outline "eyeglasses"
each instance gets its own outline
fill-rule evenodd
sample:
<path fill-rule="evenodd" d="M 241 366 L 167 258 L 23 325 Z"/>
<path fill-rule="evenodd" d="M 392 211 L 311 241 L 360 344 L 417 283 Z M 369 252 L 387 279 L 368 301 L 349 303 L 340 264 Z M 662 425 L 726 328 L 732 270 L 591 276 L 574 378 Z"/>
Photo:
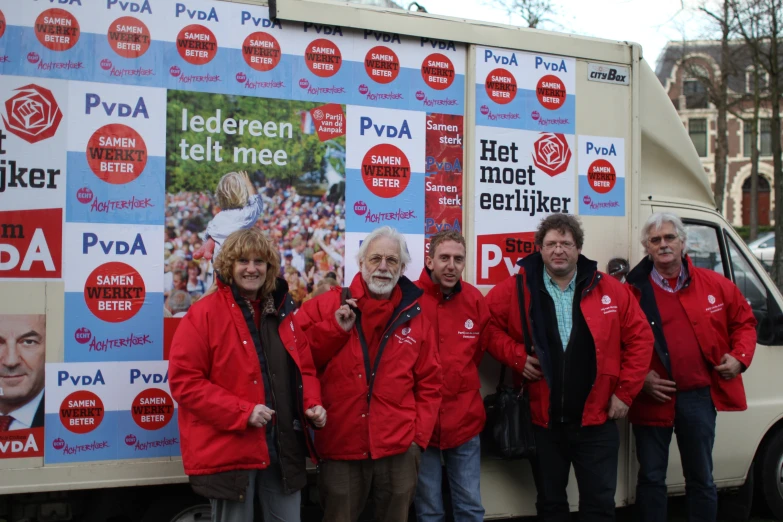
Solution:
<path fill-rule="evenodd" d="M 565 251 L 570 251 L 576 247 L 575 243 L 568 241 L 561 242 L 557 242 L 551 241 L 552 242 L 547 242 L 543 244 L 543 248 L 548 251 L 554 251 L 559 247 Z"/>
<path fill-rule="evenodd" d="M 655 245 L 659 245 L 663 239 L 667 243 L 671 243 L 680 238 L 675 234 L 667 234 L 663 236 L 656 236 L 648 238 L 648 243 Z"/>
<path fill-rule="evenodd" d="M 375 268 L 381 265 L 382 261 L 386 261 L 386 266 L 391 269 L 396 269 L 400 262 L 399 258 L 394 256 L 390 256 L 372 255 L 367 260 L 367 264 L 371 267 Z"/>

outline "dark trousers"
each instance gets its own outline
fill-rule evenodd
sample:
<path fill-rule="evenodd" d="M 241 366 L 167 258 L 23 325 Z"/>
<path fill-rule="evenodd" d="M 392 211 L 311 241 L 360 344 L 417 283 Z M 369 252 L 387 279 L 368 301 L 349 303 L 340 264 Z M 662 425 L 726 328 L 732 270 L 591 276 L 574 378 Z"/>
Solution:
<path fill-rule="evenodd" d="M 615 520 L 615 500 L 619 445 L 619 433 L 615 421 L 609 421 L 603 425 L 583 427 L 576 425 L 553 424 L 550 429 L 533 426 L 538 455 L 533 464 L 533 468 L 537 491 L 537 515 L 541 522 L 568 522 L 570 518 L 568 500 L 566 491 L 570 470 L 573 464 L 579 492 L 579 522 L 610 521 Z"/>
<path fill-rule="evenodd" d="M 675 405 L 675 427 L 633 426 L 636 443 L 636 450 L 639 466 L 636 501 L 639 518 L 642 522 L 665 522 L 667 518 L 667 498 L 666 477 L 672 432 L 676 433 L 686 485 L 686 499 L 689 522 L 715 522 L 717 514 L 717 491 L 713 479 L 713 468 L 712 453 L 715 436 L 716 414 L 709 387 L 677 393 Z"/>
<path fill-rule="evenodd" d="M 325 460 L 320 464 L 319 485 L 319 495 L 324 514 L 323 522 L 356 522 L 364 509 L 367 500 L 372 495 L 375 511 L 375 521 L 380 522 L 407 522 L 409 509 L 415 494 L 421 459 L 421 449 L 412 445 L 405 453 L 384 458 L 348 461 L 342 460 Z"/>

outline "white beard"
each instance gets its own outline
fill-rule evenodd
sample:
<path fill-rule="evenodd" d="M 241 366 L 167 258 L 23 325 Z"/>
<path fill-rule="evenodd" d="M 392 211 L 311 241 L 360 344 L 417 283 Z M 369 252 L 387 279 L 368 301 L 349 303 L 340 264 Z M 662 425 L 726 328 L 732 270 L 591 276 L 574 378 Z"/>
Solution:
<path fill-rule="evenodd" d="M 395 274 L 389 271 L 383 271 L 377 270 L 371 273 L 365 264 L 362 268 L 362 276 L 369 289 L 373 294 L 380 295 L 390 294 L 398 282 L 400 277 L 399 273 Z M 391 280 L 387 283 L 383 283 L 374 279 L 373 275 L 379 275 L 390 276 Z"/>

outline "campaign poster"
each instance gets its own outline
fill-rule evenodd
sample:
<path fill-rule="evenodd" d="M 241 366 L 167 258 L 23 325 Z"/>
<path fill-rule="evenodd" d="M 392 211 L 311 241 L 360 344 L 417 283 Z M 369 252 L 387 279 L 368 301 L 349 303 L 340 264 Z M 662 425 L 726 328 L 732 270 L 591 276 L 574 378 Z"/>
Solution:
<path fill-rule="evenodd" d="M 118 457 L 122 459 L 162 457 L 179 455 L 179 433 L 177 417 L 177 406 L 171 395 L 168 385 L 168 361 L 142 361 L 117 363 L 117 371 L 122 392 L 117 398 L 117 409 Z"/>
<path fill-rule="evenodd" d="M 424 188 L 425 174 L 425 145 L 426 137 L 425 122 L 426 114 L 422 112 L 365 107 L 350 105 L 347 109 L 348 154 L 347 161 L 346 222 L 352 238 L 346 248 L 347 280 L 351 279 L 358 271 L 355 258 L 362 240 L 376 228 L 386 225 L 393 227 L 405 235 L 412 260 L 406 271 L 408 276 L 416 280 L 423 266 L 425 194 Z"/>
<path fill-rule="evenodd" d="M 55 208 L 63 208 L 64 204 L 66 180 L 66 170 L 68 91 L 68 82 L 38 78 L 8 76 L 0 76 L 0 195 L 3 210 L 21 210 Z"/>
<path fill-rule="evenodd" d="M 162 35 L 163 49 L 162 69 L 168 77 L 165 86 L 171 89 L 183 89 L 207 92 L 224 92 L 230 88 L 234 79 L 229 78 L 231 53 L 227 43 L 236 29 L 232 20 L 234 6 L 228 2 L 215 2 L 207 0 L 183 0 L 178 2 L 168 1 L 163 3 L 165 7 L 161 12 L 165 21 L 164 31 Z"/>
<path fill-rule="evenodd" d="M 45 365 L 47 341 L 46 330 L 46 314 L 0 314 L 0 350 L 5 354 L 0 369 L 0 459 L 39 457 L 44 455 L 44 425 Z"/>
<path fill-rule="evenodd" d="M 163 225 L 164 210 L 166 89 L 83 82 L 69 82 L 68 150 L 67 154 L 68 176 L 66 186 L 66 220 L 70 222 Z"/>
<path fill-rule="evenodd" d="M 411 90 L 415 74 L 419 74 L 419 65 L 411 51 L 415 44 L 413 38 L 405 37 L 395 33 L 388 33 L 370 30 L 362 30 L 357 33 L 354 43 L 354 55 L 361 60 L 353 69 L 353 91 L 352 104 L 393 109 L 412 109 L 412 96 L 414 91 Z"/>
<path fill-rule="evenodd" d="M 65 253 L 65 331 L 64 358 L 66 362 L 92 362 L 162 360 L 162 331 L 163 277 L 159 255 L 163 250 L 163 227 L 156 225 L 133 225 L 73 222 L 66 224 L 65 242 L 68 247 Z"/>
<path fill-rule="evenodd" d="M 0 279 L 58 279 L 62 278 L 63 226 L 63 213 L 61 208 L 47 209 L 0 211 L 0 223 L 2 223 L 2 235 L 0 235 Z"/>
<path fill-rule="evenodd" d="M 623 138 L 618 138 L 587 136 L 580 136 L 578 137 L 579 151 L 578 159 L 579 177 L 579 214 L 595 216 L 625 216 L 625 203 L 626 199 L 624 142 Z"/>
<path fill-rule="evenodd" d="M 82 22 L 82 30 L 89 34 L 94 46 L 92 55 L 94 60 L 90 68 L 92 75 L 90 79 L 95 82 L 156 87 L 162 87 L 166 85 L 168 74 L 163 67 L 163 59 L 164 45 L 162 37 L 166 27 L 166 8 L 169 3 L 165 0 L 90 0 L 90 13 Z"/>
<path fill-rule="evenodd" d="M 403 50 L 403 54 L 411 56 L 411 61 L 418 66 L 412 77 L 411 90 L 414 94 L 411 100 L 410 109 L 453 115 L 464 115 L 466 49 L 463 44 L 450 41 L 444 41 L 427 38 L 419 38 L 409 42 Z"/>
<path fill-rule="evenodd" d="M 476 125 L 491 126 L 533 131 L 574 134 L 576 97 L 575 92 L 575 73 L 576 61 L 572 58 L 476 46 Z"/>
<path fill-rule="evenodd" d="M 97 2 L 78 1 L 62 2 L 6 2 L 2 11 L 3 24 L 0 36 L 3 58 L 0 71 L 5 75 L 27 76 L 76 80 L 88 80 L 92 78 L 95 34 L 83 32 L 83 25 L 89 16 L 93 16 L 92 8 Z"/>
<path fill-rule="evenodd" d="M 546 132 L 538 132 L 490 127 L 476 127 L 475 158 L 474 228 L 476 236 L 476 281 L 478 285 L 493 285 L 516 273 L 518 260 L 535 251 L 534 232 L 542 219 L 554 213 L 576 213 L 575 194 L 575 136 Z"/>
<path fill-rule="evenodd" d="M 118 384 L 119 377 L 115 363 L 47 363 L 46 367 L 45 428 L 44 463 L 50 464 L 106 460 L 118 459 L 117 405 L 118 397 L 125 391 Z"/>
<path fill-rule="evenodd" d="M 464 136 L 463 117 L 459 115 L 428 114 L 426 118 L 425 203 L 425 253 L 429 255 L 429 243 L 432 235 L 445 230 L 453 230 L 462 233 L 462 206 L 464 149 L 463 140 Z"/>
<path fill-rule="evenodd" d="M 345 231 L 346 150 L 345 109 L 343 105 L 197 93 L 169 90 L 168 95 L 165 237 L 162 274 L 166 318 L 181 318 L 213 283 L 215 277 L 212 262 L 202 253 L 211 242 L 211 256 L 218 254 L 221 244 L 230 233 L 245 228 L 256 227 L 268 233 L 276 245 L 281 261 L 280 276 L 286 278 L 291 296 L 298 305 L 324 279 L 342 284 L 344 279 Z M 167 326 L 167 338 L 171 337 L 171 327 Z M 227 190 L 232 184 L 240 190 Z"/>
<path fill-rule="evenodd" d="M 295 59 L 292 65 L 292 99 L 310 101 L 328 101 L 343 104 L 349 104 L 353 96 L 354 85 L 353 76 L 354 68 L 359 66 L 362 58 L 355 56 L 354 43 L 358 34 L 353 30 L 348 28 L 310 23 L 296 24 L 286 22 L 288 40 L 290 41 Z"/>

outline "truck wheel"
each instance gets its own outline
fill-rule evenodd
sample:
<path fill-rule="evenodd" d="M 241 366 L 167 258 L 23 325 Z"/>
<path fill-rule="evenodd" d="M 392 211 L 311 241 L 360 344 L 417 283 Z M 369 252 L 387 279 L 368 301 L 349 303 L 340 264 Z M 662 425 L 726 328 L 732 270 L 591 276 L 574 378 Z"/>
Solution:
<path fill-rule="evenodd" d="M 209 504 L 201 504 L 203 505 L 192 506 L 173 516 L 170 520 L 170 522 L 205 522 L 211 520 L 211 508 Z"/>
<path fill-rule="evenodd" d="M 768 507 L 776 520 L 783 520 L 783 431 L 777 431 L 764 445 L 758 456 L 756 464 L 759 473 L 758 477 L 760 480 L 761 491 Z"/>
<path fill-rule="evenodd" d="M 211 520 L 211 509 L 209 501 L 188 491 L 181 492 L 175 489 L 169 490 L 149 506 L 145 514 L 141 519 L 141 522 L 207 522 Z"/>

